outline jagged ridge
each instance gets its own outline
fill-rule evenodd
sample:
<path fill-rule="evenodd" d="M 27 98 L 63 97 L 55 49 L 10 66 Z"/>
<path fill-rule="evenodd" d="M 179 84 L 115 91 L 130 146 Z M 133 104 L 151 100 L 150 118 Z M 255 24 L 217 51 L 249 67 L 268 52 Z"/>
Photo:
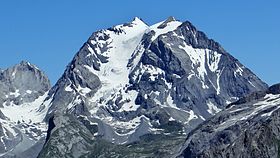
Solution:
<path fill-rule="evenodd" d="M 225 157 L 229 158 L 244 157 L 265 157 L 263 158 L 279 157 L 279 128 L 280 122 L 279 118 L 280 112 L 279 108 L 280 102 L 280 84 L 277 84 L 270 87 L 265 91 L 261 91 L 247 96 L 232 104 L 226 109 L 209 120 L 190 133 L 183 147 L 182 148 L 180 157 L 190 158 L 193 157 Z"/>
<path fill-rule="evenodd" d="M 63 75 L 49 93 L 46 102 L 51 103 L 44 108 L 49 109 L 46 119 L 53 118 L 54 127 L 50 133 L 45 147 L 40 156 L 43 157 L 69 154 L 80 155 L 94 149 L 90 147 L 92 143 L 87 142 L 89 136 L 94 141 L 98 138 L 116 144 L 125 144 L 140 140 L 142 136 L 149 134 L 169 135 L 175 137 L 184 135 L 208 118 L 225 108 L 225 105 L 249 93 L 266 89 L 267 85 L 257 78 L 254 74 L 228 53 L 215 41 L 207 38 L 205 34 L 199 31 L 189 22 L 180 22 L 171 18 L 149 27 L 137 17 L 132 22 L 95 32 L 82 47 L 67 67 Z M 82 130 L 69 130 L 73 123 L 72 118 L 79 120 L 74 125 Z M 73 142 L 62 142 L 56 140 L 67 140 L 71 138 L 77 140 Z"/>

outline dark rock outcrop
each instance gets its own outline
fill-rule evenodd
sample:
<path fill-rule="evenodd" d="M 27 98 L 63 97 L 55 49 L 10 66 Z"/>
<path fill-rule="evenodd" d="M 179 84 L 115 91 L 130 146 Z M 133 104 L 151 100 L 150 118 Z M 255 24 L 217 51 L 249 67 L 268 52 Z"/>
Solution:
<path fill-rule="evenodd" d="M 181 149 L 181 154 L 177 157 L 193 158 L 197 157 L 210 158 L 214 158 L 218 157 L 223 158 L 238 158 L 245 157 L 252 158 L 256 157 L 271 158 L 275 158 L 279 157 L 280 142 L 279 139 L 280 132 L 279 128 L 280 124 L 280 108 L 279 83 L 268 88 L 268 90 L 256 93 L 243 98 L 202 124 L 190 133 L 185 143 Z"/>

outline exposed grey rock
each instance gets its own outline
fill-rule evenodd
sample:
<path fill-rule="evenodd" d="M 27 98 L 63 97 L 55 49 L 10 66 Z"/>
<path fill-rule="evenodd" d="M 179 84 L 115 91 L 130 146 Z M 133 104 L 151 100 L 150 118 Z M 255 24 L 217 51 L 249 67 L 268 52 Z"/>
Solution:
<path fill-rule="evenodd" d="M 181 154 L 177 157 L 183 157 L 187 158 L 196 157 L 214 158 L 218 157 L 223 158 L 259 157 L 270 158 L 279 157 L 280 137 L 279 139 L 280 132 L 279 128 L 280 124 L 280 112 L 279 108 L 280 102 L 279 84 L 272 86 L 266 91 L 256 93 L 243 98 L 226 109 L 200 125 L 188 135 L 185 143 L 181 149 Z M 260 94 L 262 95 L 255 95 Z"/>
<path fill-rule="evenodd" d="M 280 84 L 276 84 L 274 85 L 270 87 L 269 86 L 268 93 L 275 94 L 280 94 Z"/>
<path fill-rule="evenodd" d="M 199 31 L 189 22 L 180 23 L 172 17 L 163 22 L 150 27 L 136 17 L 132 22 L 95 32 L 81 48 L 67 67 L 63 75 L 50 91 L 46 100 L 50 103 L 46 108 L 50 106 L 46 121 L 53 117 L 54 123 L 48 133 L 49 137 L 39 157 L 47 157 L 51 155 L 64 155 L 87 156 L 96 152 L 94 147 L 88 147 L 92 144 L 106 142 L 118 148 L 123 144 L 129 144 L 137 141 L 141 142 L 146 135 L 170 135 L 170 137 L 181 138 L 203 121 L 226 107 L 227 103 L 235 101 L 239 98 L 250 93 L 267 89 L 267 85 L 237 60 L 228 53 L 215 41 L 207 38 L 205 34 Z M 78 141 L 69 146 L 70 138 Z M 87 142 L 89 138 L 99 138 L 94 141 Z M 72 121 L 76 129 L 82 130 L 82 132 L 73 129 Z M 85 154 L 87 150 L 92 153 Z M 172 144 L 176 142 L 168 141 Z M 101 157 L 106 155 L 96 155 Z"/>
<path fill-rule="evenodd" d="M 1 157 L 24 157 L 35 158 L 43 147 L 45 130 L 42 126 L 43 122 L 31 122 L 33 115 L 31 114 L 38 115 L 41 113 L 36 113 L 37 107 L 39 107 L 42 102 L 36 101 L 35 100 L 44 95 L 50 88 L 50 83 L 48 79 L 44 73 L 35 66 L 27 62 L 23 61 L 21 63 L 14 66 L 5 70 L 0 70 L 0 138 L 0 153 Z M 21 118 L 17 115 L 24 113 L 20 110 L 25 110 L 26 107 L 23 107 L 23 104 L 27 105 L 34 106 L 34 109 L 30 108 L 30 111 L 26 111 L 27 113 L 22 115 L 27 116 L 28 120 L 21 119 L 16 121 L 14 118 Z M 35 104 L 38 104 L 36 108 Z M 6 117 L 5 114 L 9 114 Z"/>
<path fill-rule="evenodd" d="M 8 118 L 3 114 L 1 110 L 0 111 L 0 119 L 5 120 Z"/>
<path fill-rule="evenodd" d="M 16 105 L 20 105 L 20 104 L 33 101 L 50 89 L 51 87 L 50 83 L 46 75 L 35 66 L 30 64 L 30 63 L 23 61 L 21 63 L 16 65 L 1 72 L 0 73 L 0 106 L 3 107 L 3 104 L 7 105 L 7 106 L 13 103 Z"/>

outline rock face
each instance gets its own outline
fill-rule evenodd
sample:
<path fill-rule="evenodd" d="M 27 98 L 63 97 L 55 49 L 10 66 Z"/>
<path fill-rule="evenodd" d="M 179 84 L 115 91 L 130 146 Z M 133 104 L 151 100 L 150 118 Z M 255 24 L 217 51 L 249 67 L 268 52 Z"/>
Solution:
<path fill-rule="evenodd" d="M 275 158 L 279 157 L 280 141 L 280 129 L 279 131 L 280 123 L 280 84 L 272 86 L 267 90 L 255 93 L 243 98 L 236 102 L 231 104 L 228 108 L 214 116 L 214 117 L 202 124 L 196 129 L 191 132 L 181 150 L 181 153 L 179 157 L 189 158 L 194 157 L 217 158 L 218 157 L 222 158 L 226 157 L 228 158 L 251 157 Z"/>
<path fill-rule="evenodd" d="M 138 156 L 155 157 L 159 155 L 168 156 L 173 153 L 174 147 L 180 145 L 181 138 L 203 121 L 225 108 L 226 104 L 235 101 L 239 98 L 255 91 L 265 90 L 267 86 L 248 69 L 244 67 L 241 63 L 229 54 L 215 41 L 207 38 L 204 33 L 199 31 L 189 22 L 180 22 L 171 17 L 165 21 L 149 26 L 136 17 L 132 22 L 95 32 L 81 48 L 70 63 L 62 76 L 56 84 L 50 91 L 44 103 L 44 110 L 49 109 L 45 120 L 50 122 L 47 142 L 39 157 L 77 157 L 81 156 L 112 157 L 116 156 L 125 157 Z M 167 142 L 160 144 L 166 147 L 159 151 L 155 148 L 163 137 Z M 144 149 L 139 147 L 144 144 L 150 148 Z M 98 153 L 97 149 L 104 152 Z"/>
<path fill-rule="evenodd" d="M 47 124 L 43 122 L 44 117 L 47 111 L 45 110 L 40 111 L 40 106 L 43 102 L 45 97 L 47 96 L 47 92 L 51 87 L 48 79 L 42 71 L 40 71 L 36 66 L 24 61 L 19 64 L 0 72 L 0 157 L 36 157 L 42 148 L 44 142 L 47 129 Z"/>
<path fill-rule="evenodd" d="M 12 104 L 19 105 L 28 102 L 32 102 L 51 88 L 48 78 L 35 66 L 27 62 L 23 61 L 21 63 L 1 72 L 0 73 L 0 106 L 2 107 L 6 105 L 7 106 L 11 105 Z"/>

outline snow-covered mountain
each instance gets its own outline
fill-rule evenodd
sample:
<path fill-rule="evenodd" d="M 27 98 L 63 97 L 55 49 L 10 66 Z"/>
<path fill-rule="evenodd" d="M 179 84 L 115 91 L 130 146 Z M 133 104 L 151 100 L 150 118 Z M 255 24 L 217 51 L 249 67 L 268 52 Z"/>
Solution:
<path fill-rule="evenodd" d="M 43 120 L 48 110 L 40 109 L 44 100 L 47 96 L 47 92 L 51 87 L 48 78 L 35 66 L 23 61 L 19 64 L 0 72 L 0 135 L 0 157 L 36 157 L 39 153 L 43 146 L 47 132 L 48 125 Z"/>
<path fill-rule="evenodd" d="M 167 157 L 171 154 L 176 152 L 176 146 L 180 146 L 185 135 L 200 123 L 224 109 L 226 105 L 237 100 L 241 97 L 256 91 L 266 90 L 267 85 L 222 48 L 217 42 L 208 38 L 203 32 L 199 31 L 189 22 L 180 22 L 171 17 L 166 20 L 150 26 L 137 17 L 132 22 L 119 25 L 93 33 L 72 60 L 59 80 L 49 92 L 41 110 L 48 110 L 45 120 L 49 123 L 47 141 L 39 157 L 78 157 L 82 156 L 89 157 L 96 156 L 111 157 L 125 157 L 142 156 L 151 157 L 163 155 Z M 142 150 L 141 145 L 148 146 Z"/>
<path fill-rule="evenodd" d="M 196 129 L 190 133 L 185 143 L 181 149 L 180 157 L 190 158 L 201 157 L 205 157 L 214 158 L 218 157 L 225 158 L 254 157 L 271 158 L 275 158 L 279 157 L 280 141 L 280 116 L 280 83 L 272 86 L 267 90 L 253 93 L 243 98 L 236 102 L 231 104 L 223 111 L 219 113 L 209 120 L 202 124 Z"/>

